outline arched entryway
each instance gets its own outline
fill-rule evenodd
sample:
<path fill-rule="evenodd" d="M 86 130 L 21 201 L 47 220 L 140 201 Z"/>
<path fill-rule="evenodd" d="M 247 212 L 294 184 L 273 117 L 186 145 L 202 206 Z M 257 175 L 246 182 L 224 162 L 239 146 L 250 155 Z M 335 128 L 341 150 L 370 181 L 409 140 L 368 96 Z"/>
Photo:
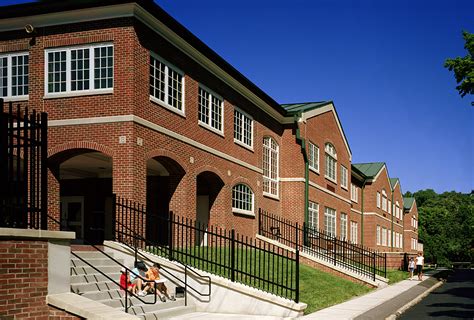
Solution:
<path fill-rule="evenodd" d="M 61 152 L 49 158 L 50 168 L 59 183 L 60 215 L 61 229 L 66 230 L 76 231 L 76 242 L 80 243 L 84 242 L 96 244 L 102 243 L 104 239 L 110 239 L 112 232 L 112 158 L 101 152 L 88 149 L 74 149 Z"/>
<path fill-rule="evenodd" d="M 207 246 L 207 240 L 206 231 L 209 224 L 212 212 L 219 194 L 224 186 L 224 182 L 216 173 L 209 171 L 204 171 L 197 176 L 196 195 L 196 226 L 202 231 L 196 231 L 195 240 L 196 245 Z"/>
<path fill-rule="evenodd" d="M 157 156 L 147 161 L 147 216 L 146 239 L 151 244 L 159 244 L 164 245 L 168 243 L 168 225 L 166 222 L 169 216 L 170 206 L 170 202 L 173 197 L 178 186 L 185 174 L 185 170 L 174 160 L 165 156 Z"/>

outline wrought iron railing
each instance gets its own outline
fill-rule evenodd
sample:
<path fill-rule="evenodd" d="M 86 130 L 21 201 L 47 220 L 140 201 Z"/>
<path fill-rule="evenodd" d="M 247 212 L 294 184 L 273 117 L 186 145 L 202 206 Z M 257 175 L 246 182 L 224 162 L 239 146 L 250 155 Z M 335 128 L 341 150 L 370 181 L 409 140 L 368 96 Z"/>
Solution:
<path fill-rule="evenodd" d="M 381 253 L 367 247 L 342 240 L 321 230 L 309 227 L 305 223 L 301 226 L 299 224 L 264 211 L 259 209 L 259 234 L 268 238 L 278 241 L 283 244 L 314 256 L 338 266 L 348 269 L 356 273 L 368 276 L 375 280 L 376 274 L 381 276 L 386 277 L 386 253 Z"/>
<path fill-rule="evenodd" d="M 47 229 L 47 113 L 29 112 L 27 108 L 22 109 L 18 105 L 14 111 L 12 102 L 5 111 L 3 99 L 0 99 L 0 227 L 21 228 Z"/>
<path fill-rule="evenodd" d="M 140 248 L 182 263 L 229 279 L 297 302 L 299 301 L 299 251 L 288 250 L 260 240 L 240 235 L 234 231 L 203 224 L 188 218 L 180 217 L 170 213 L 168 217 L 161 217 L 147 214 L 145 206 L 118 197 L 114 197 L 115 234 L 118 241 L 131 243 L 135 242 Z M 143 237 L 147 232 L 146 228 L 158 228 L 159 224 L 167 226 L 167 241 L 163 244 L 159 244 Z M 147 224 L 147 219 L 155 221 Z"/>

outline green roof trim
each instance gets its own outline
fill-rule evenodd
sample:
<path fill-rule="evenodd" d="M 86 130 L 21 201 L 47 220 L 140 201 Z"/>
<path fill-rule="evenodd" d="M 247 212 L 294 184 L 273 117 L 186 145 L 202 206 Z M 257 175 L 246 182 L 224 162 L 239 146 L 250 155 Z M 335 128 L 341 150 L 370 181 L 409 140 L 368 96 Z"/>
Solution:
<path fill-rule="evenodd" d="M 361 172 L 368 178 L 371 179 L 375 178 L 382 168 L 384 167 L 385 163 L 383 162 L 375 162 L 373 163 L 366 163 L 352 164 L 352 167 L 354 167 Z"/>
<path fill-rule="evenodd" d="M 285 104 L 281 104 L 282 108 L 286 110 L 288 115 L 292 116 L 302 112 L 306 112 L 312 110 L 323 107 L 333 102 L 331 101 L 322 101 L 318 102 L 313 102 L 299 103 Z"/>
<path fill-rule="evenodd" d="M 415 198 L 413 197 L 404 197 L 403 199 L 404 205 L 404 209 L 409 210 L 412 206 L 415 200 Z"/>
<path fill-rule="evenodd" d="M 399 179 L 397 178 L 389 178 L 392 190 L 393 190 L 398 180 L 399 182 Z"/>

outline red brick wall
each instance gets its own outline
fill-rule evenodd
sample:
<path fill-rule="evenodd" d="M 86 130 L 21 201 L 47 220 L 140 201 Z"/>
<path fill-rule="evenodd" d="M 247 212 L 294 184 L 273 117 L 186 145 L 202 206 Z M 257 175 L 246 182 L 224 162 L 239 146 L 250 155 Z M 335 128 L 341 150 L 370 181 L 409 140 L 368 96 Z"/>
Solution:
<path fill-rule="evenodd" d="M 418 213 L 416 203 L 415 201 L 410 211 L 406 212 L 404 215 L 404 230 L 405 228 L 404 235 L 404 250 L 405 252 L 416 253 L 417 251 L 416 249 L 412 249 L 411 244 L 411 240 L 412 238 L 417 240 L 418 243 L 418 229 L 413 227 L 412 224 L 412 219 L 414 216 L 417 221 L 419 226 Z"/>
<path fill-rule="evenodd" d="M 32 240 L 0 240 L 0 319 L 29 319 L 33 320 L 46 319 L 77 319 L 77 317 L 71 316 L 64 312 L 48 306 L 46 303 L 46 298 L 48 287 L 48 245 L 47 241 Z"/>

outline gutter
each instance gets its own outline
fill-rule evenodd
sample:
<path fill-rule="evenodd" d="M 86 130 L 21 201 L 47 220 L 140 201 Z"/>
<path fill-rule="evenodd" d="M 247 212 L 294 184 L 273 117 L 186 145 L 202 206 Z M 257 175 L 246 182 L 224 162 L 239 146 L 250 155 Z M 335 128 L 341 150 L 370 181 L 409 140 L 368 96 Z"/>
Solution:
<path fill-rule="evenodd" d="M 294 122 L 296 126 L 296 141 L 301 147 L 301 152 L 303 156 L 305 164 L 305 172 L 304 181 L 305 185 L 304 190 L 304 221 L 307 225 L 309 218 L 309 213 L 308 209 L 309 205 L 309 165 L 305 139 L 301 137 L 299 125 L 298 123 L 301 118 L 302 114 L 301 112 L 294 116 Z M 304 240 L 306 244 L 307 241 L 306 234 Z"/>

